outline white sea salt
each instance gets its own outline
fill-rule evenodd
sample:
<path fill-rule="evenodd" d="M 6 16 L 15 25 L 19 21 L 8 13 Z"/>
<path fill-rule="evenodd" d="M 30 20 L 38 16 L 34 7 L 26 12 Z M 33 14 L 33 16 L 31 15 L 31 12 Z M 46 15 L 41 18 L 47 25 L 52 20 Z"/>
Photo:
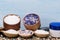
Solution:
<path fill-rule="evenodd" d="M 21 20 L 17 17 L 19 16 L 12 15 L 14 16 L 9 16 L 5 17 L 4 22 L 12 25 L 15 24 L 16 24 Z"/>
<path fill-rule="evenodd" d="M 49 32 L 42 30 L 36 30 L 35 33 L 42 34 L 49 34 Z"/>
<path fill-rule="evenodd" d="M 15 34 L 19 33 L 15 30 L 11 29 L 10 29 L 6 31 L 6 33 Z"/>

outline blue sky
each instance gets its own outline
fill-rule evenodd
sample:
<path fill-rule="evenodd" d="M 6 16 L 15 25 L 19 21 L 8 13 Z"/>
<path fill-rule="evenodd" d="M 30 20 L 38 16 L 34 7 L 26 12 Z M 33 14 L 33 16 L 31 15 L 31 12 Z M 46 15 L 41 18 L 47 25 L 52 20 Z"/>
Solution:
<path fill-rule="evenodd" d="M 33 13 L 31 12 L 38 14 L 40 17 L 41 23 L 41 27 L 46 27 L 47 26 L 48 27 L 50 22 L 52 22 L 56 21 L 60 22 L 60 16 L 59 18 L 60 14 L 60 0 L 0 0 L 0 26 L 4 26 L 2 24 L 3 17 L 6 15 L 11 13 L 19 15 L 21 17 L 21 21 L 25 15 L 29 13 Z M 23 24 L 21 25 L 22 29 L 24 29 L 23 26 L 24 28 Z M 23 22 L 22 20 L 21 24 Z"/>

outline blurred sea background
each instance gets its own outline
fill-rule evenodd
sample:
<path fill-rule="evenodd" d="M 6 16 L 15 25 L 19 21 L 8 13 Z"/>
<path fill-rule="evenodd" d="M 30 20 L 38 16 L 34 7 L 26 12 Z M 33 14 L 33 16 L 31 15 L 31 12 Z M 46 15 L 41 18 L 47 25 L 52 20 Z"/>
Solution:
<path fill-rule="evenodd" d="M 21 18 L 21 29 L 25 29 L 23 23 L 23 19 L 25 15 L 31 13 L 35 13 L 39 15 L 40 17 L 41 23 L 41 27 L 49 27 L 49 23 L 54 22 L 60 22 L 60 0 L 0 0 L 0 27 L 3 27 L 3 17 L 8 14 L 16 14 L 20 16 Z"/>

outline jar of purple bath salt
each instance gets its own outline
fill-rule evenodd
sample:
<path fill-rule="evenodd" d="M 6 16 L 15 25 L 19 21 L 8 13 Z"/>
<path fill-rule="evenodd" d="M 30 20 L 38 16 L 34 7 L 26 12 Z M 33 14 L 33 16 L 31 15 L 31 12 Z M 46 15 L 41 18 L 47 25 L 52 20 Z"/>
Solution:
<path fill-rule="evenodd" d="M 31 13 L 33 14 L 29 14 L 25 16 L 23 20 L 24 20 L 23 23 L 24 21 L 24 25 L 26 29 L 31 30 L 35 30 L 39 28 L 40 28 L 41 25 L 39 16 L 37 14 Z"/>

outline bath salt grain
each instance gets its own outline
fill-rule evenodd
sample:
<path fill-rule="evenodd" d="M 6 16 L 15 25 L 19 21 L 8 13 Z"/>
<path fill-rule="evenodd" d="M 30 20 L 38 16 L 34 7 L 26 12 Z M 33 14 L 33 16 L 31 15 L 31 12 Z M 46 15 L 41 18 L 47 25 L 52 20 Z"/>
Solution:
<path fill-rule="evenodd" d="M 35 33 L 42 34 L 49 34 L 49 32 L 42 30 L 36 30 Z"/>
<path fill-rule="evenodd" d="M 11 29 L 6 31 L 8 33 L 15 34 L 19 33 L 15 30 Z"/>
<path fill-rule="evenodd" d="M 39 20 L 38 22 L 39 18 L 38 15 L 34 14 L 28 14 L 30 15 L 26 15 L 25 19 L 23 20 L 25 20 L 25 24 L 32 25 L 33 25 L 39 22 Z"/>
<path fill-rule="evenodd" d="M 19 16 L 12 15 L 14 16 L 7 16 L 4 20 L 5 23 L 12 24 L 16 24 L 21 20 L 17 17 Z"/>

